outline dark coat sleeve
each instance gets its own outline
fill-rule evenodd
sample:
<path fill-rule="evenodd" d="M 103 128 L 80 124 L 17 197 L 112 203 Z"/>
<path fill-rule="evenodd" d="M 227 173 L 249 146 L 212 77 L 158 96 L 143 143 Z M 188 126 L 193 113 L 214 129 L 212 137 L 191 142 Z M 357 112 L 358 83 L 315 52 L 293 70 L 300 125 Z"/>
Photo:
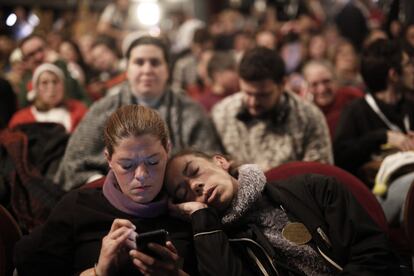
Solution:
<path fill-rule="evenodd" d="M 64 197 L 56 206 L 47 221 L 42 227 L 35 230 L 30 235 L 25 237 L 17 244 L 15 254 L 16 267 L 19 275 L 72 275 L 74 245 L 72 215 L 76 194 L 72 193 Z"/>
<path fill-rule="evenodd" d="M 8 122 L 9 122 L 12 116 L 16 111 L 17 106 L 17 102 L 16 95 L 8 81 L 2 78 L 0 78 L 0 129 L 7 127 Z"/>
<path fill-rule="evenodd" d="M 199 271 L 200 275 L 204 276 L 209 275 L 253 275 L 243 268 L 243 264 L 240 258 L 235 253 L 230 246 L 227 235 L 223 230 L 219 217 L 213 209 L 209 208 L 205 208 L 194 212 L 191 217 L 194 235 L 194 243 L 196 251 Z"/>
<path fill-rule="evenodd" d="M 280 185 L 279 196 L 283 203 L 293 215 L 304 222 L 310 229 L 314 236 L 318 236 L 316 228 L 322 227 L 328 235 L 332 245 L 330 248 L 325 246 L 325 252 L 332 256 L 343 268 L 342 275 L 399 275 L 398 268 L 398 262 L 394 254 L 389 247 L 387 238 L 365 210 L 345 187 L 333 178 L 319 175 L 306 175 L 293 178 Z M 323 220 L 318 224 L 319 219 Z"/>
<path fill-rule="evenodd" d="M 379 150 L 381 145 L 386 143 L 387 138 L 386 134 L 388 129 L 384 128 L 377 128 L 374 130 L 369 130 L 373 127 L 364 124 L 367 123 L 366 115 L 368 115 L 363 107 L 363 99 L 361 99 L 352 103 L 345 108 L 341 114 L 339 123 L 336 130 L 333 146 L 334 152 L 335 165 L 343 168 L 351 172 L 356 172 L 357 169 L 370 160 L 373 153 Z"/>

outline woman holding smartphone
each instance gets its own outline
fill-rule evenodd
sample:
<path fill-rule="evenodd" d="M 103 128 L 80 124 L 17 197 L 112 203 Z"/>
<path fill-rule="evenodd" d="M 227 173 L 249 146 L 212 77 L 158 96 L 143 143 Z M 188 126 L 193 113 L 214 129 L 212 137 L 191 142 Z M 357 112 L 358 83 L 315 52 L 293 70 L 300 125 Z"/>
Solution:
<path fill-rule="evenodd" d="M 102 188 L 92 188 L 74 190 L 66 195 L 55 208 L 45 224 L 19 243 L 16 249 L 16 264 L 19 275 L 71 275 L 75 274 L 88 275 L 177 275 L 196 274 L 196 263 L 192 249 L 192 234 L 188 224 L 167 215 L 167 197 L 162 188 L 170 145 L 167 126 L 155 110 L 137 105 L 128 105 L 120 108 L 110 116 L 106 123 L 104 131 L 105 149 L 105 156 L 110 168 Z M 163 245 L 150 244 L 149 249 L 154 251 L 153 257 L 137 250 L 136 241 L 139 234 L 164 228 L 169 234 L 169 240 Z"/>

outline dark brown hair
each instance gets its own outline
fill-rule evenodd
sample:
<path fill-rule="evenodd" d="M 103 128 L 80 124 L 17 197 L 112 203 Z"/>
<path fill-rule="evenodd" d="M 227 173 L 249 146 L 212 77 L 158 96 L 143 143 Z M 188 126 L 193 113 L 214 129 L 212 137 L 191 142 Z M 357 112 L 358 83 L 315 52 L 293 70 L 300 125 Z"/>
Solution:
<path fill-rule="evenodd" d="M 159 38 L 154 37 L 150 36 L 142 36 L 132 42 L 127 49 L 126 53 L 125 54 L 126 58 L 129 60 L 131 53 L 132 50 L 136 47 L 142 45 L 152 45 L 157 47 L 160 48 L 163 54 L 166 64 L 169 64 L 169 52 L 165 43 Z"/>
<path fill-rule="evenodd" d="M 207 67 L 207 71 L 209 78 L 213 80 L 214 73 L 219 73 L 223 71 L 228 70 L 236 71 L 237 68 L 236 61 L 232 53 L 224 51 L 216 51 L 218 52 L 214 52 L 208 63 Z"/>
<path fill-rule="evenodd" d="M 240 63 L 239 68 L 239 75 L 241 79 L 252 82 L 259 81 L 263 81 L 268 79 L 273 80 L 274 83 L 279 84 L 283 82 L 285 75 L 285 65 L 282 59 L 275 50 L 268 49 L 264 47 L 256 47 L 246 52 L 243 57 Z"/>
<path fill-rule="evenodd" d="M 363 52 L 361 64 L 361 74 L 367 87 L 372 94 L 386 89 L 389 81 L 388 75 L 390 69 L 394 69 L 400 75 L 402 71 L 401 61 L 402 63 L 402 51 L 399 45 L 393 41 L 382 39 L 380 39 L 370 44 Z"/>
<path fill-rule="evenodd" d="M 197 150 L 191 148 L 187 148 L 180 151 L 174 154 L 170 157 L 167 166 L 167 170 L 168 168 L 168 164 L 175 159 L 180 157 L 192 155 L 193 156 L 202 158 L 211 161 L 213 160 L 214 155 L 220 155 L 227 159 L 230 163 L 229 174 L 235 178 L 238 178 L 238 170 L 240 166 L 240 163 L 234 160 L 231 156 L 218 153 L 216 154 L 210 154 Z"/>

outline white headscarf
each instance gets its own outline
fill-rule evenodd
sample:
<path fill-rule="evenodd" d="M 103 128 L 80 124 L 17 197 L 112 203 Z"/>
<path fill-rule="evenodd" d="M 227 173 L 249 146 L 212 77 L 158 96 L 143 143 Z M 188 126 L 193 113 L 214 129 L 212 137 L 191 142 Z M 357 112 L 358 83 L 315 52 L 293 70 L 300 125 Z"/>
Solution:
<path fill-rule="evenodd" d="M 63 83 L 65 78 L 63 71 L 57 66 L 51 63 L 44 63 L 39 66 L 38 66 L 34 72 L 32 79 L 32 86 L 33 86 L 32 90 L 27 93 L 27 99 L 32 102 L 35 98 L 37 94 L 37 88 L 36 90 L 37 83 L 41 74 L 46 71 L 54 73 Z"/>

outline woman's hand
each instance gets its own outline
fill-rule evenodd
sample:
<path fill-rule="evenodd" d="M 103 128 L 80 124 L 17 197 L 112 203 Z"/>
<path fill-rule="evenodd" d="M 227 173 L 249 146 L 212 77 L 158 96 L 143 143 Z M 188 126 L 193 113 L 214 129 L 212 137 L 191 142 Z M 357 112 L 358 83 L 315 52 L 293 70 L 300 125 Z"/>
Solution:
<path fill-rule="evenodd" d="M 130 255 L 133 263 L 139 270 L 144 276 L 155 275 L 182 276 L 187 275 L 187 274 L 179 268 L 180 264 L 180 258 L 175 247 L 174 246 L 171 241 L 167 241 L 165 246 L 160 245 L 155 243 L 149 243 L 148 248 L 152 250 L 158 257 L 153 257 L 145 254 L 139 251 L 134 249 L 130 251 Z"/>
<path fill-rule="evenodd" d="M 170 199 L 168 203 L 168 207 L 171 215 L 178 218 L 189 221 L 192 213 L 198 210 L 203 209 L 208 207 L 207 204 L 199 202 L 188 202 L 176 204 L 173 203 L 171 199 Z"/>
<path fill-rule="evenodd" d="M 405 151 L 414 150 L 414 136 L 412 132 L 406 135 L 404 133 L 393 131 L 388 131 L 387 134 L 387 141 L 389 144 L 402 151 Z"/>
<path fill-rule="evenodd" d="M 98 262 L 96 266 L 96 272 L 98 276 L 107 275 L 118 267 L 123 260 L 128 260 L 128 256 L 127 254 L 130 249 L 136 249 L 136 242 L 135 244 L 136 237 L 135 226 L 129 220 L 121 219 L 115 219 L 108 234 L 103 238 L 102 243 L 101 249 Z"/>

